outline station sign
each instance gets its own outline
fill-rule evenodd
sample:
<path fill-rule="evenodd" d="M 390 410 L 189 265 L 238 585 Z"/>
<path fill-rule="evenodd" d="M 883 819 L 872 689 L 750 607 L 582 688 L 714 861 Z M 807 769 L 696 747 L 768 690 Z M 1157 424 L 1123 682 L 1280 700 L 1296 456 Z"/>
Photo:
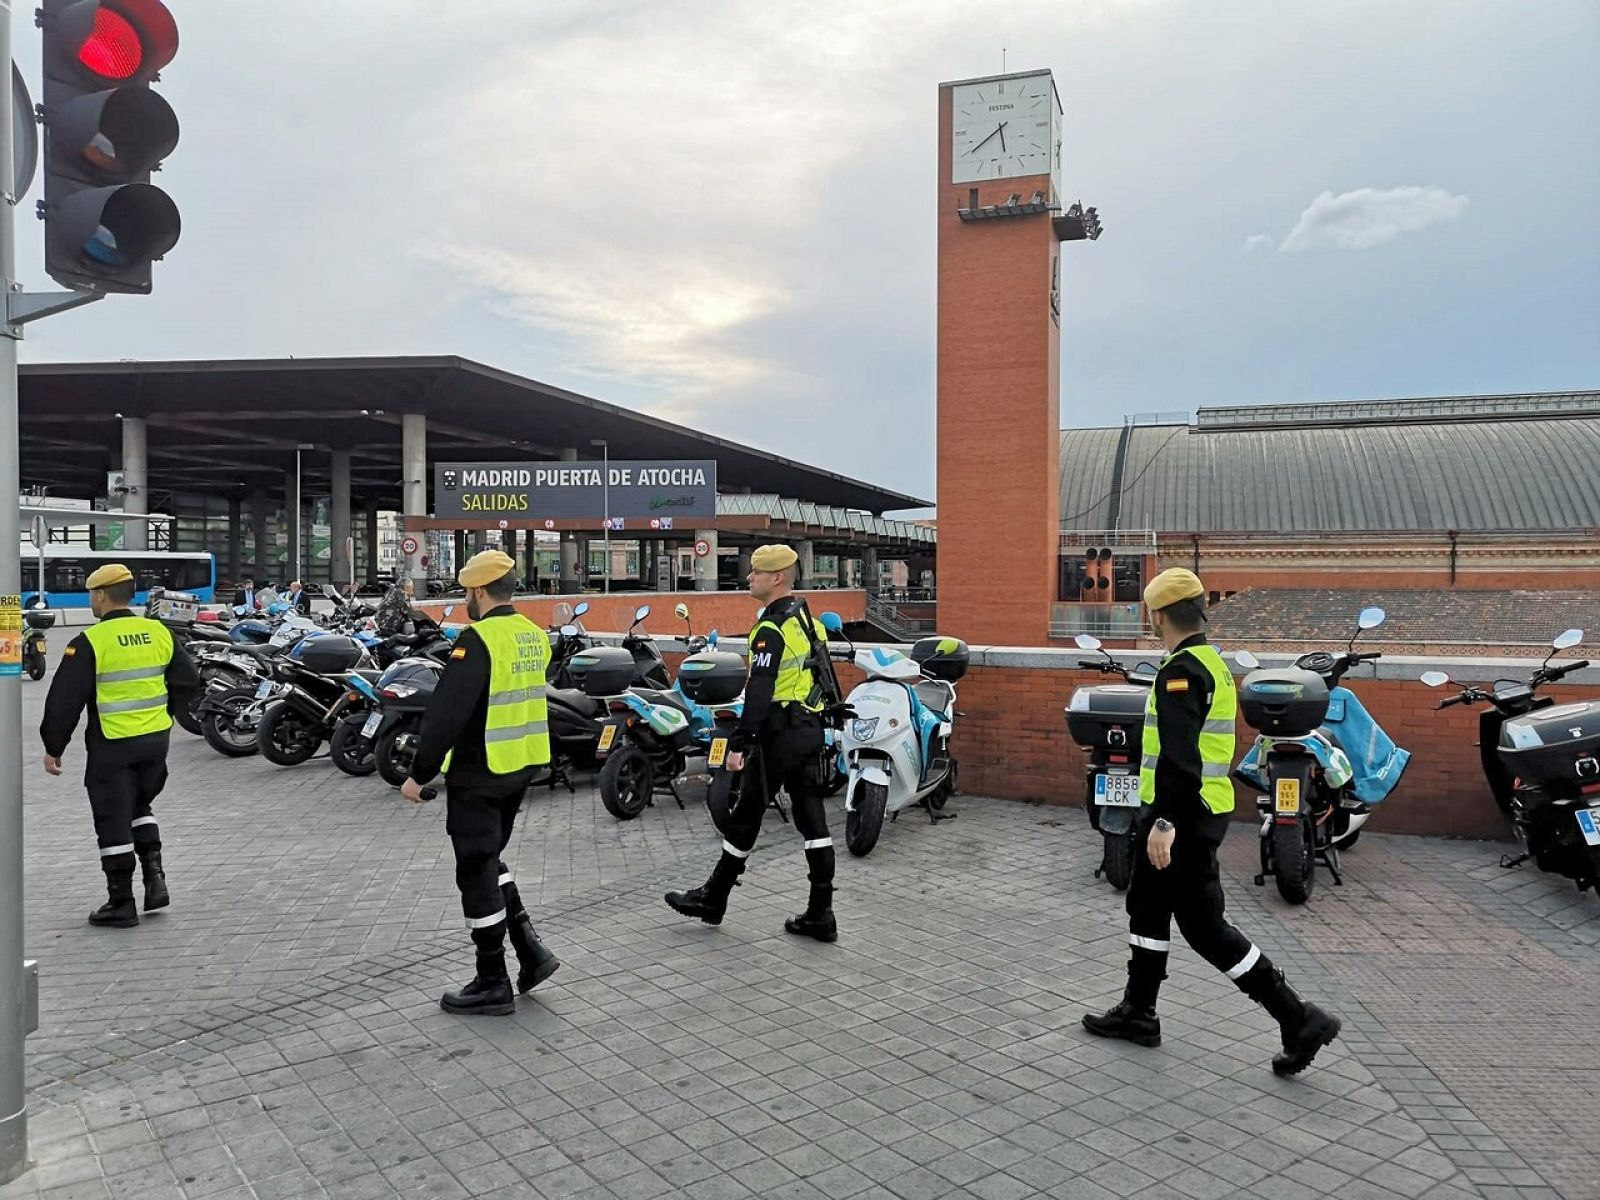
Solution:
<path fill-rule="evenodd" d="M 576 519 L 600 521 L 608 512 L 616 529 L 627 519 L 661 522 L 653 528 L 670 528 L 677 520 L 714 518 L 716 514 L 716 460 L 629 461 L 613 460 L 607 464 L 599 461 L 477 462 L 437 463 L 434 480 L 434 514 L 436 518 L 531 520 Z"/>

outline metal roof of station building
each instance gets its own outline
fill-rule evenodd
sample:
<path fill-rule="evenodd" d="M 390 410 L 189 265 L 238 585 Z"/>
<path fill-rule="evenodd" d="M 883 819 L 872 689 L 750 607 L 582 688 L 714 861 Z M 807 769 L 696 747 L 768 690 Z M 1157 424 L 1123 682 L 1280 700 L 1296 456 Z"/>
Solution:
<path fill-rule="evenodd" d="M 809 503 L 876 514 L 931 506 L 926 501 L 455 356 L 24 364 L 19 370 L 23 487 L 46 485 L 54 495 L 97 495 L 104 490 L 106 471 L 121 465 L 120 414 L 148 419 L 150 490 L 234 495 L 281 488 L 299 445 L 352 451 L 352 494 L 385 508 L 400 508 L 401 416 L 407 411 L 427 414 L 429 461 L 513 461 L 557 458 L 564 448 L 575 447 L 582 458 L 599 457 L 590 439 L 606 438 L 611 457 L 635 459 L 717 459 L 719 489 L 799 497 Z M 305 468 L 309 479 L 328 468 L 308 453 Z"/>
<path fill-rule="evenodd" d="M 1153 528 L 1163 533 L 1543 532 L 1600 529 L 1600 391 L 1565 392 L 1332 403 L 1202 408 L 1190 422 L 1127 423 L 1121 427 L 1063 430 L 1061 436 L 1061 509 L 1063 529 Z"/>

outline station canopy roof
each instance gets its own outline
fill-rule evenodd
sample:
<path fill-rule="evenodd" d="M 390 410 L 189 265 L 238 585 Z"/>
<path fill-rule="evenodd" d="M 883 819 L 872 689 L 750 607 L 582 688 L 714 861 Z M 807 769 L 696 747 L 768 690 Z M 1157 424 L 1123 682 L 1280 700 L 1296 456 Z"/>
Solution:
<path fill-rule="evenodd" d="M 818 505 L 880 513 L 931 506 L 929 502 L 454 356 L 416 357 L 25 364 L 20 369 L 21 476 L 24 488 L 45 486 L 53 496 L 93 497 L 104 493 L 106 472 L 121 467 L 121 416 L 141 416 L 148 421 L 149 489 L 157 506 L 163 493 L 197 493 L 232 496 L 281 491 L 300 445 L 305 486 L 309 491 L 328 481 L 330 449 L 351 451 L 353 500 L 393 511 L 401 508 L 402 415 L 419 411 L 428 417 L 428 461 L 517 461 L 558 458 L 563 448 L 576 448 L 582 460 L 601 456 L 590 440 L 604 438 L 613 459 L 717 459 L 720 491 L 778 495 Z"/>

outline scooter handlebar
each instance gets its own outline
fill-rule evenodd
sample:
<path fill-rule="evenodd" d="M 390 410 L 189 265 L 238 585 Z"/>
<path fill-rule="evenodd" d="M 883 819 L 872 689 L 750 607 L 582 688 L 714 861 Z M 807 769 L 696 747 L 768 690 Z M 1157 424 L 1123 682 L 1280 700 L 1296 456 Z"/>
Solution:
<path fill-rule="evenodd" d="M 1590 665 L 1589 660 L 1575 660 L 1552 668 L 1547 672 L 1548 678 L 1552 680 L 1561 678 L 1570 673 L 1586 668 Z"/>

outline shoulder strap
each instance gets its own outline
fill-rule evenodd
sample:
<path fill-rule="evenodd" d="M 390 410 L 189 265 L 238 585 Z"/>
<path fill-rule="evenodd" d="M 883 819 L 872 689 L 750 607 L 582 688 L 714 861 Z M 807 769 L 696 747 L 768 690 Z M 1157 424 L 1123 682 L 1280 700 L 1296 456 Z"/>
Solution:
<path fill-rule="evenodd" d="M 796 609 L 793 615 L 799 620 L 808 640 L 811 649 L 806 663 L 821 690 L 824 703 L 835 704 L 842 700 L 843 694 L 831 660 L 816 635 L 814 622 L 804 599 L 796 596 Z"/>

